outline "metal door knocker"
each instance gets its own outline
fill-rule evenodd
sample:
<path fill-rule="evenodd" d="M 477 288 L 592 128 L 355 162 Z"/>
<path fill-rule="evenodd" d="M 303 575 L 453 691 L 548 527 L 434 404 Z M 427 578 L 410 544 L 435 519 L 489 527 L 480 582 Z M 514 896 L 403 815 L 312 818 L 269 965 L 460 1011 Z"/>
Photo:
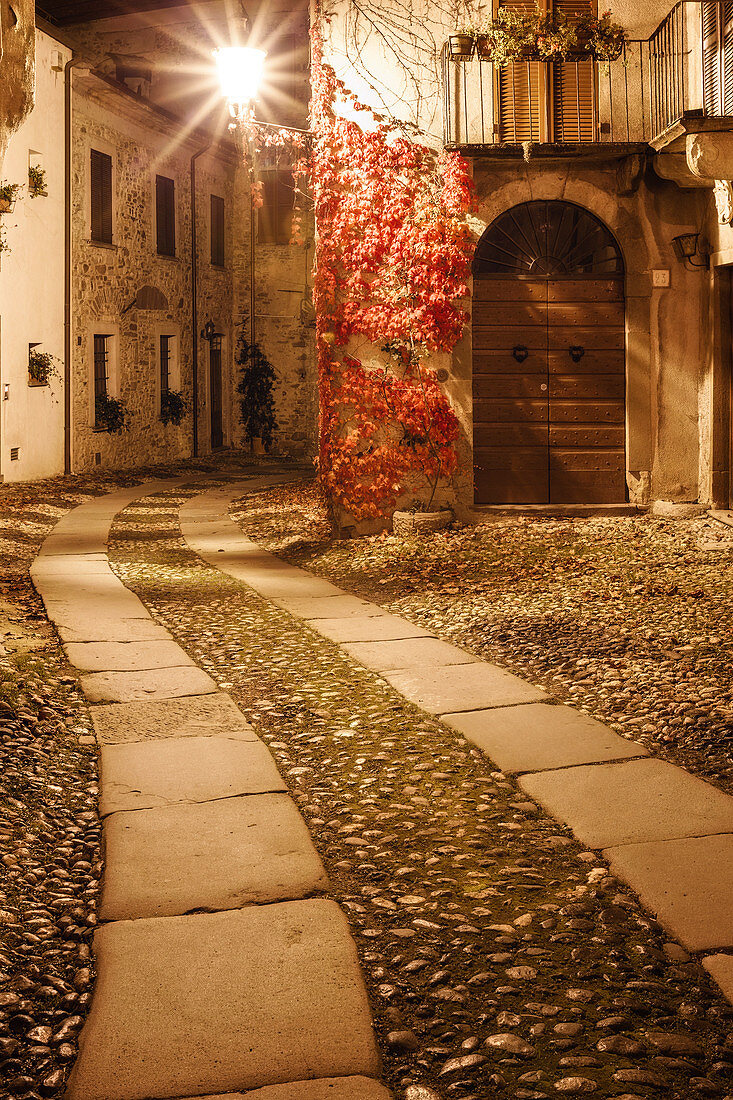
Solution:
<path fill-rule="evenodd" d="M 569 353 L 572 360 L 576 363 L 580 361 L 585 353 L 585 349 L 581 346 L 577 345 L 573 345 L 569 347 Z"/>
<path fill-rule="evenodd" d="M 512 352 L 513 356 L 518 363 L 522 363 L 527 358 L 529 353 L 528 348 L 524 345 L 516 345 Z"/>

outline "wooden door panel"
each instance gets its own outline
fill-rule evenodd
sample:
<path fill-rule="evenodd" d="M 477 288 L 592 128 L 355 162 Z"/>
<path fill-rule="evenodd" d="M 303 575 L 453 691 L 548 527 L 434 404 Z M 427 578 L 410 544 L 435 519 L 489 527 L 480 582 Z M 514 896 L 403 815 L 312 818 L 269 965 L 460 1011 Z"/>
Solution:
<path fill-rule="evenodd" d="M 581 346 L 585 352 L 589 349 L 596 350 L 623 350 L 625 343 L 625 336 L 623 328 L 616 326 L 600 327 L 588 327 L 583 325 L 573 326 L 558 326 L 548 328 L 548 346 L 550 350 L 566 350 L 571 346 Z"/>
<path fill-rule="evenodd" d="M 524 398 L 532 398 L 546 402 L 548 388 L 546 375 L 542 374 L 532 375 L 528 374 L 498 375 L 474 378 L 474 402 L 486 399 Z"/>
<path fill-rule="evenodd" d="M 625 441 L 625 430 L 623 424 L 603 426 L 582 424 L 562 424 L 550 423 L 549 428 L 549 443 L 551 447 L 566 448 L 589 448 L 598 447 L 623 448 Z"/>
<path fill-rule="evenodd" d="M 474 379 L 495 375 L 520 374 L 537 374 L 546 372 L 547 354 L 545 348 L 527 348 L 528 355 L 520 362 L 512 353 L 512 349 L 485 349 L 477 350 L 474 345 L 473 360 L 473 367 Z"/>
<path fill-rule="evenodd" d="M 569 303 L 548 303 L 548 323 L 551 328 L 555 326 L 606 326 L 611 325 L 623 328 L 624 322 L 624 302 L 593 302 Z"/>
<path fill-rule="evenodd" d="M 547 324 L 547 307 L 545 302 L 502 302 L 498 303 L 474 301 L 473 312 L 474 325 L 480 326 L 498 326 L 502 325 L 513 326 L 539 326 L 545 329 Z"/>
<path fill-rule="evenodd" d="M 569 352 L 569 347 L 551 349 L 548 353 L 549 374 L 617 374 L 623 377 L 625 373 L 625 358 L 623 349 L 609 350 L 584 349 L 583 355 L 575 362 Z"/>
<path fill-rule="evenodd" d="M 625 419 L 624 407 L 617 402 L 587 402 L 583 403 L 571 402 L 553 401 L 549 411 L 549 418 L 552 423 L 564 424 L 568 423 L 583 424 L 589 426 L 624 423 Z"/>
<path fill-rule="evenodd" d="M 476 326 L 473 331 L 473 345 L 475 350 L 504 350 L 510 353 L 516 347 L 524 347 L 528 349 L 541 349 L 544 357 L 547 347 L 547 331 L 545 326 L 518 325 L 514 327 L 504 326 Z"/>
<path fill-rule="evenodd" d="M 567 374 L 552 374 L 549 378 L 549 390 L 550 400 L 600 401 L 616 401 L 623 405 L 625 386 L 624 375 L 591 374 Z"/>
<path fill-rule="evenodd" d="M 546 422 L 524 423 L 519 424 L 474 422 L 474 445 L 476 449 L 511 447 L 540 447 L 547 448 L 548 438 L 548 426 Z"/>
<path fill-rule="evenodd" d="M 584 451 L 549 448 L 549 461 L 550 500 L 554 503 L 622 503 L 626 500 L 625 453 L 622 448 L 618 449 Z"/>
<path fill-rule="evenodd" d="M 618 301 L 623 302 L 624 298 L 623 279 L 571 279 L 565 280 L 548 281 L 548 302 L 589 302 Z"/>
<path fill-rule="evenodd" d="M 519 399 L 502 401 L 496 400 L 478 399 L 474 405 L 474 421 L 486 423 L 514 423 L 533 422 L 548 423 L 548 406 L 546 400 Z"/>
<path fill-rule="evenodd" d="M 505 301 L 520 302 L 543 302 L 547 301 L 548 283 L 545 279 L 537 280 L 513 278 L 507 279 L 488 277 L 475 277 L 473 285 L 473 302 L 501 302 Z"/>
<path fill-rule="evenodd" d="M 475 453 L 475 488 L 477 501 L 496 503 L 548 503 L 548 452 L 546 446 L 532 448 L 483 448 Z"/>

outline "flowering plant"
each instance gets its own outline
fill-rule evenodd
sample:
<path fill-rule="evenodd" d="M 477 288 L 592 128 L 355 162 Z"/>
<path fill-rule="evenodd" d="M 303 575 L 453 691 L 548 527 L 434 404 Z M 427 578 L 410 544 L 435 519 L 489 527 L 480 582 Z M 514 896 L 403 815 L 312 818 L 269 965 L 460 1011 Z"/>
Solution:
<path fill-rule="evenodd" d="M 475 40 L 478 56 L 499 66 L 522 60 L 561 61 L 572 55 L 584 55 L 605 61 L 617 60 L 623 51 L 626 35 L 623 26 L 614 22 L 609 11 L 598 17 L 582 16 L 570 19 L 562 12 L 544 15 L 538 10 L 527 15 L 501 6 L 492 20 L 477 27 L 467 24 L 458 33 L 469 35 Z"/>
<path fill-rule="evenodd" d="M 52 379 L 60 380 L 60 375 L 56 364 L 58 360 L 52 354 L 31 348 L 29 352 L 28 365 L 28 374 L 31 381 L 38 385 L 48 385 Z"/>
<path fill-rule="evenodd" d="M 459 424 L 433 370 L 423 363 L 429 353 L 450 351 L 461 337 L 467 319 L 460 300 L 466 297 L 474 241 L 465 217 L 474 202 L 467 166 L 458 154 L 438 154 L 415 138 L 411 128 L 374 112 L 356 98 L 323 60 L 320 24 L 316 19 L 312 31 L 313 50 L 311 120 L 313 135 L 312 154 L 295 169 L 310 179 L 318 228 L 314 296 L 321 405 L 319 476 L 330 500 L 358 519 L 382 516 L 393 508 L 399 495 L 426 486 L 431 502 L 440 478 L 456 469 Z M 359 338 L 373 346 L 369 364 L 350 352 Z"/>

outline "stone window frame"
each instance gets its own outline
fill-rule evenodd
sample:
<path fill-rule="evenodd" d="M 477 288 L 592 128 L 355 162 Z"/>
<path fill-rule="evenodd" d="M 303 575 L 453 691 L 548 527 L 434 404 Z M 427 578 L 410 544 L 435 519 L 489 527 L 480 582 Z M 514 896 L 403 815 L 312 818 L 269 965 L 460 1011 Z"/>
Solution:
<path fill-rule="evenodd" d="M 118 225 L 118 198 L 117 194 L 118 180 L 118 149 L 113 143 L 93 135 L 89 135 L 85 138 L 83 147 L 84 163 L 84 233 L 86 242 L 95 248 L 110 249 L 116 249 L 116 245 Z M 112 164 L 111 194 L 112 234 L 112 243 L 92 239 L 91 198 L 91 155 L 92 149 L 110 156 Z"/>
<path fill-rule="evenodd" d="M 94 343 L 95 335 L 104 335 L 109 338 L 108 357 L 107 394 L 118 399 L 120 391 L 120 323 L 107 315 L 93 318 L 87 336 L 87 355 L 88 363 L 87 374 L 89 394 L 89 424 L 93 431 L 102 431 L 96 425 L 95 398 L 95 376 Z"/>
<path fill-rule="evenodd" d="M 153 327 L 153 357 L 155 384 L 155 404 L 158 414 L 160 413 L 162 396 L 160 350 L 160 337 L 165 336 L 172 337 L 175 341 L 169 366 L 169 390 L 181 391 L 182 387 L 181 382 L 181 323 L 170 321 L 159 321 Z"/>
<path fill-rule="evenodd" d="M 182 244 L 181 235 L 181 190 L 179 174 L 173 167 L 162 164 L 158 164 L 153 170 L 150 183 L 151 215 L 152 226 L 151 245 L 154 257 L 158 260 L 167 261 L 178 261 Z M 174 200 L 173 204 L 174 212 L 174 252 L 171 254 L 159 252 L 157 247 L 158 237 L 157 210 L 157 176 L 172 180 L 174 187 Z"/>

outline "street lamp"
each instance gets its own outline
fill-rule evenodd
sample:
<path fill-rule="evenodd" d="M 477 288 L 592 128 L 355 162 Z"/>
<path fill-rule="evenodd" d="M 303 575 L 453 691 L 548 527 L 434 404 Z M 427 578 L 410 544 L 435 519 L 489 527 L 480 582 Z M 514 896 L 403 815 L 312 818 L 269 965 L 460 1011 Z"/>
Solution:
<path fill-rule="evenodd" d="M 256 96 L 263 73 L 266 51 L 252 47 L 230 46 L 217 49 L 213 52 L 223 97 L 227 100 L 244 156 L 246 132 L 244 127 L 251 117 L 252 103 Z M 250 214 L 250 345 L 254 347 L 256 340 L 255 311 L 255 215 L 254 192 L 255 175 L 254 144 L 250 136 L 249 145 Z"/>
<path fill-rule="evenodd" d="M 222 94 L 227 99 L 232 117 L 241 122 L 248 116 L 251 104 L 255 98 L 262 78 L 266 51 L 251 47 L 231 46 L 216 49 L 213 53 L 217 68 Z"/>

